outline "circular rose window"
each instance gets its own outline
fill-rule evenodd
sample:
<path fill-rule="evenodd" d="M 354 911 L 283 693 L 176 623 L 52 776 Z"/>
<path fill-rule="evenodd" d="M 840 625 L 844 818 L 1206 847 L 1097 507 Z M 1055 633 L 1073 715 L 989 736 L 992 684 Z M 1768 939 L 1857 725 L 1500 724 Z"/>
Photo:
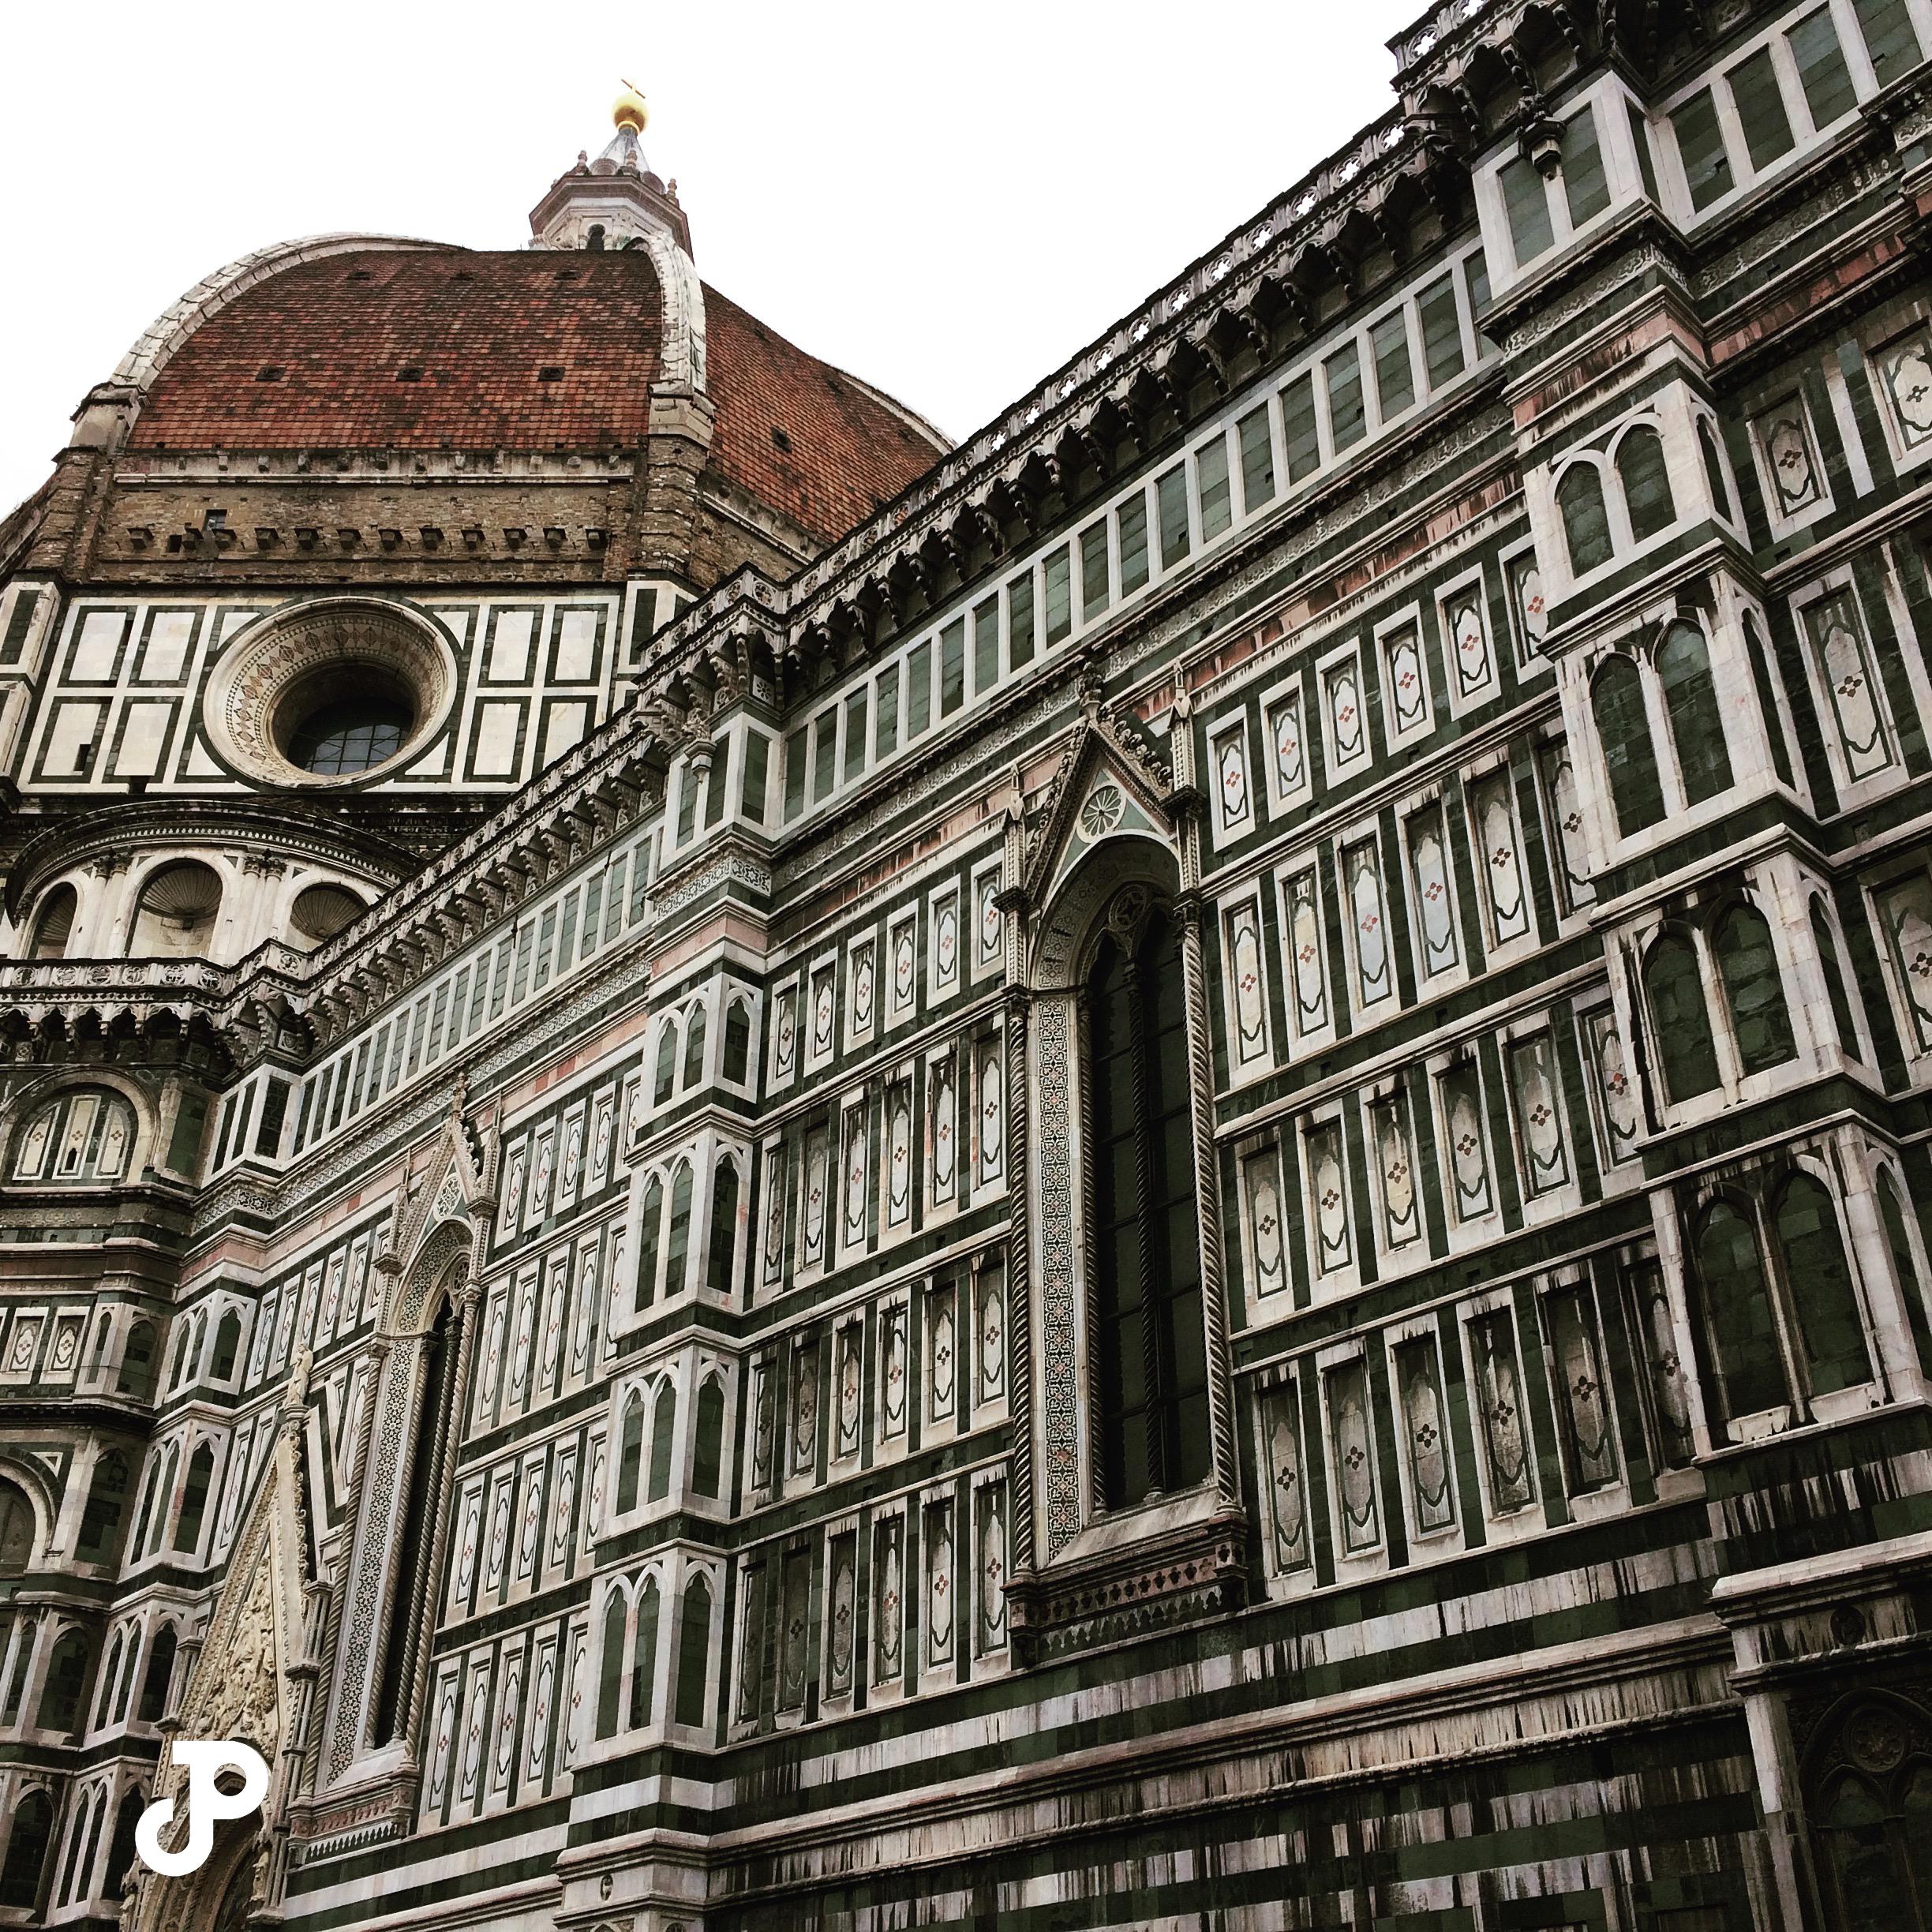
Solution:
<path fill-rule="evenodd" d="M 307 788 L 347 788 L 394 773 L 403 761 L 421 751 L 447 720 L 456 689 L 456 667 L 448 646 L 429 620 L 401 605 L 350 598 L 314 600 L 269 618 L 244 635 L 218 664 L 204 702 L 204 718 L 214 748 L 233 768 L 260 783 Z"/>

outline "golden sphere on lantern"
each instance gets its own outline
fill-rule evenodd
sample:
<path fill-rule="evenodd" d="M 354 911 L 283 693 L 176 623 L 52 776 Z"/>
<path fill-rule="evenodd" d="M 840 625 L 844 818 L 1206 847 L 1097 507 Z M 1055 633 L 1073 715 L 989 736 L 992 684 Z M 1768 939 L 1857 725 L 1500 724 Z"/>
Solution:
<path fill-rule="evenodd" d="M 620 130 L 627 129 L 635 133 L 641 134 L 647 124 L 648 110 L 645 99 L 635 88 L 627 84 L 613 103 L 612 117 L 615 125 Z"/>

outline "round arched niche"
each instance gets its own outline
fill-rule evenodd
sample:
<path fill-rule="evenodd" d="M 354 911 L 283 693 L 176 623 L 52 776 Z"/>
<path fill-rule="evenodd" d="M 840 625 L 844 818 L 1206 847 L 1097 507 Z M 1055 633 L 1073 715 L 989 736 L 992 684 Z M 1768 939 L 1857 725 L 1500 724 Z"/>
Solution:
<path fill-rule="evenodd" d="M 315 792 L 354 788 L 390 777 L 432 742 L 447 720 L 458 686 L 455 660 L 445 639 L 429 618 L 401 604 L 354 597 L 313 600 L 273 616 L 245 634 L 217 665 L 204 702 L 204 721 L 215 751 L 238 772 L 262 784 Z"/>

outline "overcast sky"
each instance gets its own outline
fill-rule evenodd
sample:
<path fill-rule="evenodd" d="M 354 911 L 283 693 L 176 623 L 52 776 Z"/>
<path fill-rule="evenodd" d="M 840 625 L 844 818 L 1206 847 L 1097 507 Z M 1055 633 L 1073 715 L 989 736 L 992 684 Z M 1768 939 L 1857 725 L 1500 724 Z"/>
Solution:
<path fill-rule="evenodd" d="M 339 0 L 322 9 L 273 6 L 185 11 L 75 1 L 8 9 L 0 176 L 13 231 L 0 327 L 0 509 L 39 484 L 79 401 L 161 309 L 219 264 L 269 242 L 331 230 L 417 235 L 485 249 L 522 246 L 530 207 L 582 149 L 603 146 L 621 76 L 639 84 L 652 109 L 643 145 L 654 169 L 677 180 L 704 279 L 803 346 L 891 391 L 957 439 L 970 432 L 1393 103 L 1387 39 L 1425 10 L 1424 0 L 1219 0 L 1217 4 L 975 0 L 974 5 L 802 4 L 444 6 Z"/>

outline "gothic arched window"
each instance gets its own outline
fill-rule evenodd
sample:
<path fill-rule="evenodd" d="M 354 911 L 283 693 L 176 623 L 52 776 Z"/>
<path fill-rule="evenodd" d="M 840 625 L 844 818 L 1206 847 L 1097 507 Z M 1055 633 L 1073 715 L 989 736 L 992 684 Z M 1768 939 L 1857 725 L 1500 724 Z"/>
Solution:
<path fill-rule="evenodd" d="M 683 1064 L 682 1085 L 687 1091 L 702 1085 L 705 1078 L 707 1023 L 706 1008 L 701 1005 L 693 1009 L 689 1021 Z"/>
<path fill-rule="evenodd" d="M 36 1902 L 53 1825 L 53 1807 L 46 1791 L 36 1788 L 15 1805 L 4 1866 L 0 1866 L 0 1906 L 32 1909 Z"/>
<path fill-rule="evenodd" d="M 1730 1201 L 1720 1198 L 1705 1211 L 1697 1241 L 1697 1257 L 1719 1390 L 1726 1417 L 1747 1415 L 1777 1406 L 1788 1399 L 1775 1321 L 1754 1230 L 1745 1214 Z"/>
<path fill-rule="evenodd" d="M 138 1786 L 131 1788 L 123 1798 L 117 1814 L 102 1890 L 103 1898 L 117 1900 L 122 1895 L 126 1875 L 137 1851 L 135 1835 L 140 1815 L 146 1807 L 146 1795 Z"/>
<path fill-rule="evenodd" d="M 1694 805 L 1730 788 L 1733 776 L 1705 639 L 1694 624 L 1676 624 L 1657 653 L 1657 669 L 1687 803 Z"/>
<path fill-rule="evenodd" d="M 1837 1768 L 1807 1806 L 1821 1853 L 1818 1863 L 1828 1923 L 1835 1932 L 1865 1932 L 1865 1928 L 1883 1927 L 1885 1932 L 1927 1932 L 1932 1926 L 1932 1764 L 1909 1751 L 1906 1720 L 1887 1706 L 1868 1705 L 1854 1712 L 1842 1729 L 1850 1748 L 1841 1747 Z M 1878 1768 L 1903 1752 L 1903 1761 L 1889 1770 Z"/>
<path fill-rule="evenodd" d="M 682 1293 L 687 1286 L 694 1177 L 689 1163 L 680 1163 L 672 1178 L 665 1291 L 667 1299 Z"/>
<path fill-rule="evenodd" d="M 198 1549 L 208 1495 L 212 1479 L 214 1457 L 212 1446 L 204 1441 L 189 1458 L 182 1503 L 173 1541 L 174 1550 L 193 1554 Z"/>
<path fill-rule="evenodd" d="M 178 1646 L 176 1627 L 171 1623 L 162 1624 L 155 1638 L 143 1679 L 137 1717 L 139 1722 L 157 1724 L 165 1713 Z"/>
<path fill-rule="evenodd" d="M 731 1294 L 733 1282 L 739 1189 L 737 1171 L 735 1164 L 727 1159 L 720 1162 L 714 1173 L 707 1267 L 706 1286 L 722 1297 Z"/>
<path fill-rule="evenodd" d="M 1660 821 L 1664 817 L 1664 806 L 1638 668 L 1628 657 L 1613 653 L 1598 670 L 1591 686 L 1592 711 L 1608 778 L 1619 835 L 1627 838 Z"/>
<path fill-rule="evenodd" d="M 708 1705 L 707 1671 L 710 1643 L 711 1591 L 703 1576 L 695 1576 L 684 1587 L 680 1607 L 677 1650 L 675 1719 L 680 1724 L 703 1725 Z"/>
<path fill-rule="evenodd" d="M 642 1397 L 634 1390 L 627 1398 L 623 1407 L 616 1507 L 618 1513 L 623 1514 L 635 1509 L 638 1504 L 642 1466 L 644 1414 Z"/>
<path fill-rule="evenodd" d="M 1729 519 L 1732 515 L 1730 500 L 1716 437 L 1709 418 L 1698 417 L 1697 428 L 1699 446 L 1713 504 L 1720 515 Z"/>
<path fill-rule="evenodd" d="M 1087 983 L 1095 1219 L 1092 1251 L 1097 1282 L 1096 1421 L 1106 1507 L 1118 1508 L 1200 1483 L 1211 1472 L 1211 1453 L 1185 999 L 1178 927 L 1163 911 L 1154 910 L 1139 933 L 1114 930 L 1103 941 Z"/>
<path fill-rule="evenodd" d="M 653 1402 L 649 1476 L 646 1500 L 652 1503 L 667 1499 L 671 1482 L 677 1402 L 675 1387 L 667 1376 Z"/>
<path fill-rule="evenodd" d="M 108 1450 L 96 1462 L 84 1509 L 76 1552 L 84 1560 L 104 1561 L 110 1559 L 122 1516 L 128 1482 L 128 1465 L 118 1451 Z"/>
<path fill-rule="evenodd" d="M 1825 980 L 1839 1044 L 1846 1058 L 1860 1059 L 1858 1034 L 1848 984 L 1843 972 L 1830 918 L 1821 899 L 1814 895 L 1810 901 L 1810 921 Z"/>
<path fill-rule="evenodd" d="M 1668 526 L 1676 519 L 1661 437 L 1653 428 L 1640 426 L 1628 432 L 1617 445 L 1616 462 L 1635 541 L 1642 542 Z"/>
<path fill-rule="evenodd" d="M 671 1099 L 675 1084 L 678 1039 L 678 1032 L 675 1020 L 666 1019 L 660 1032 L 653 1090 L 653 1105 L 662 1106 Z"/>
<path fill-rule="evenodd" d="M 638 1592 L 635 1634 L 632 1647 L 631 1687 L 627 1728 L 638 1730 L 652 1721 L 654 1699 L 654 1681 L 661 1594 L 655 1574 L 646 1577 Z"/>
<path fill-rule="evenodd" d="M 76 1728 L 88 1660 L 88 1646 L 84 1634 L 73 1628 L 58 1640 L 51 1653 L 37 1714 L 37 1724 L 43 1729 L 66 1735 Z"/>
<path fill-rule="evenodd" d="M 1593 462 L 1578 460 L 1564 472 L 1556 492 L 1573 575 L 1580 577 L 1611 560 L 1613 552 L 1601 476 Z"/>
<path fill-rule="evenodd" d="M 239 1345 L 241 1326 L 238 1314 L 231 1309 L 224 1314 L 217 1328 L 215 1352 L 211 1373 L 218 1380 L 227 1380 L 233 1375 Z"/>
<path fill-rule="evenodd" d="M 1693 945 L 1687 937 L 1668 931 L 1653 945 L 1644 967 L 1645 990 L 1652 1017 L 1652 1029 L 1668 1101 L 1679 1103 L 1714 1089 L 1720 1084 L 1715 1049 L 1700 968 Z"/>
<path fill-rule="evenodd" d="M 1802 1170 L 1791 1178 L 1777 1200 L 1774 1222 L 1806 1355 L 1808 1376 L 1814 1395 L 1864 1384 L 1872 1378 L 1862 1320 L 1833 1198 L 1823 1183 Z"/>
<path fill-rule="evenodd" d="M 706 1380 L 698 1397 L 693 1462 L 692 1488 L 697 1495 L 713 1498 L 718 1496 L 721 1481 L 724 1402 L 723 1390 L 717 1376 Z"/>
<path fill-rule="evenodd" d="M 601 1740 L 616 1735 L 620 1705 L 627 1617 L 627 1600 L 622 1589 L 613 1583 L 606 1596 L 601 1658 L 596 1735 Z"/>
<path fill-rule="evenodd" d="M 117 1633 L 113 1639 L 107 1662 L 101 1675 L 99 1695 L 93 1724 L 95 1729 L 103 1728 L 109 1720 L 114 1682 L 121 1668 L 125 1640 L 122 1634 Z"/>
<path fill-rule="evenodd" d="M 733 999 L 727 1011 L 721 1075 L 725 1080 L 742 1084 L 747 1077 L 750 1035 L 750 1019 L 747 1005 L 743 999 Z"/>
<path fill-rule="evenodd" d="M 656 1294 L 664 1195 L 661 1181 L 653 1174 L 646 1185 L 642 1200 L 639 1250 L 633 1311 L 640 1312 L 652 1304 Z"/>
<path fill-rule="evenodd" d="M 31 1503 L 24 1492 L 12 1481 L 0 1481 L 0 1579 L 22 1575 L 32 1559 L 37 1521 Z"/>
<path fill-rule="evenodd" d="M 1744 1072 L 1751 1075 L 1795 1058 L 1796 1046 L 1770 928 L 1756 907 L 1741 904 L 1730 909 L 1717 929 L 1714 949 L 1731 1013 L 1732 1030 Z"/>
<path fill-rule="evenodd" d="M 142 1320 L 135 1322 L 130 1328 L 122 1354 L 115 1393 L 131 1396 L 135 1401 L 146 1402 L 150 1394 L 156 1333 L 152 1324 Z"/>

